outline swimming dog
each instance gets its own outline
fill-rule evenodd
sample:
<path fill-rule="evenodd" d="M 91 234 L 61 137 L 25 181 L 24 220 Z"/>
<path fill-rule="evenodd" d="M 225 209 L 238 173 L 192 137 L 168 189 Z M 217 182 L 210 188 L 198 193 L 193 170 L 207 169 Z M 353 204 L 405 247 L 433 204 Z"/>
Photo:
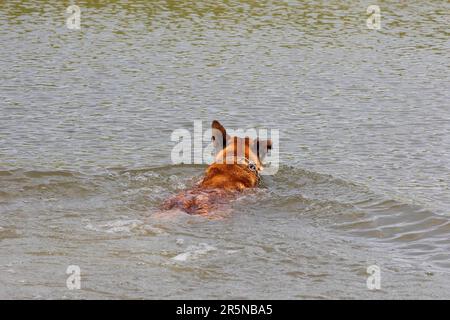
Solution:
<path fill-rule="evenodd" d="M 225 128 L 215 119 L 212 123 L 212 138 L 213 144 L 216 150 L 215 160 L 206 170 L 205 174 L 201 181 L 191 189 L 183 191 L 177 195 L 166 200 L 162 206 L 163 210 L 175 209 L 177 208 L 189 214 L 206 215 L 233 199 L 240 193 L 246 189 L 258 187 L 261 179 L 260 173 L 263 169 L 262 160 L 267 153 L 272 147 L 272 140 L 268 140 L 252 139 L 248 137 L 242 138 L 228 135 Z"/>

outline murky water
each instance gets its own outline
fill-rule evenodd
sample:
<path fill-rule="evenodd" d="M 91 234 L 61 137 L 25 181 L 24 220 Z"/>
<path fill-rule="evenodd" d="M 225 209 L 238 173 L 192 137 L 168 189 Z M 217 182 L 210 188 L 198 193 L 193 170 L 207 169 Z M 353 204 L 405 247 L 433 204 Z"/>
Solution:
<path fill-rule="evenodd" d="M 381 3 L 382 29 L 378 31 L 366 28 L 368 1 L 272 1 L 261 5 L 251 1 L 197 1 L 193 4 L 183 1 L 76 1 L 81 9 L 81 31 L 66 29 L 66 4 L 53 1 L 1 1 L 0 12 L 0 298 L 399 298 L 450 298 L 450 190 L 450 104 L 449 3 L 445 1 L 421 2 L 402 1 Z M 202 119 L 205 129 L 214 118 L 220 120 L 226 127 L 279 129 L 281 166 L 277 175 L 264 178 L 265 188 L 247 193 L 233 203 L 233 212 L 214 220 L 185 215 L 161 219 L 154 215 L 163 199 L 197 182 L 206 166 L 199 165 L 171 165 L 171 131 L 180 128 L 192 129 L 193 121 Z M 81 267 L 81 290 L 66 289 L 66 269 L 70 264 Z M 367 266 L 378 265 L 381 269 L 381 291 L 367 290 Z"/>

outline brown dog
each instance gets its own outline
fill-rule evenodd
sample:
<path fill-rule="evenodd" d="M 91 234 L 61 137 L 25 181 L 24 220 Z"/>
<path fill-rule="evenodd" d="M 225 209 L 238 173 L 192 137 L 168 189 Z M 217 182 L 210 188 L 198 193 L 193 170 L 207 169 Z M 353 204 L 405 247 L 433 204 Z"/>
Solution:
<path fill-rule="evenodd" d="M 175 196 L 166 200 L 163 204 L 163 209 L 166 210 L 176 208 L 180 209 L 190 214 L 195 214 L 206 215 L 217 208 L 222 204 L 227 203 L 245 189 L 257 187 L 260 181 L 260 173 L 263 169 L 261 161 L 265 155 L 272 147 L 271 139 L 262 141 L 256 139 L 232 137 L 227 134 L 225 129 L 216 119 L 212 123 L 213 132 L 212 137 L 213 143 L 217 151 L 214 162 L 207 169 L 204 178 L 192 189 L 186 190 Z"/>

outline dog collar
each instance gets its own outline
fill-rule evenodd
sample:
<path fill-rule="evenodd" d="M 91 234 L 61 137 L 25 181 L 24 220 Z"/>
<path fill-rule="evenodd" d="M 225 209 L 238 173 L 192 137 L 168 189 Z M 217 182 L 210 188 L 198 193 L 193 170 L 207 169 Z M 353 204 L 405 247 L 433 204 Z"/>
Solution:
<path fill-rule="evenodd" d="M 247 168 L 251 171 L 256 175 L 257 183 L 258 187 L 261 183 L 261 177 L 258 170 L 257 169 L 256 163 L 248 159 L 244 159 L 247 161 Z"/>

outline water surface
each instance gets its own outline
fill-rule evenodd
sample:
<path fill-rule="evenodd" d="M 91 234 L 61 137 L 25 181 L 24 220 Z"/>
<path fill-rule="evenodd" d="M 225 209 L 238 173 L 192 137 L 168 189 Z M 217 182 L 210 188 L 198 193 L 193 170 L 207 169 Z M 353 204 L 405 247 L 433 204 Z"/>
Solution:
<path fill-rule="evenodd" d="M 81 31 L 66 29 L 66 4 L 52 1 L 2 1 L 0 5 L 0 298 L 290 298 L 450 298 L 450 215 L 450 123 L 448 2 L 382 2 L 382 30 L 369 30 L 366 25 L 368 1 L 272 1 L 262 5 L 251 1 L 197 1 L 77 1 L 82 13 Z M 170 153 L 175 143 L 169 140 L 173 130 L 180 128 L 192 130 L 193 120 L 202 120 L 205 129 L 214 118 L 231 128 L 271 128 L 280 130 L 280 170 L 276 176 L 265 177 L 265 188 L 245 194 L 233 203 L 233 212 L 216 220 L 182 215 L 167 220 L 153 217 L 163 199 L 197 182 L 206 166 L 199 165 L 171 165 Z M 366 267 L 376 264 L 382 269 L 382 290 L 372 292 L 366 288 Z M 82 290 L 66 289 L 67 265 L 79 265 L 82 271 Z"/>

